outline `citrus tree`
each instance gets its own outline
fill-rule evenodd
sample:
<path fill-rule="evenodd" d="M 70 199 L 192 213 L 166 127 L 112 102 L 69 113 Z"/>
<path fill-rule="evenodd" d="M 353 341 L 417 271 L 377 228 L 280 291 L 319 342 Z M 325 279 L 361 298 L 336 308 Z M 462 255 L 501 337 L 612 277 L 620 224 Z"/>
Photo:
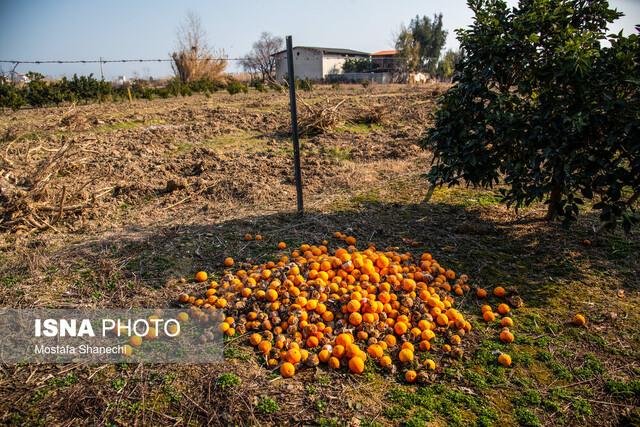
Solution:
<path fill-rule="evenodd" d="M 640 39 L 639 35 L 607 34 L 607 25 L 623 15 L 609 7 L 607 0 L 521 0 L 517 7 L 509 8 L 503 0 L 472 0 L 467 3 L 476 16 L 470 28 L 457 31 L 464 55 L 457 65 L 454 84 L 440 100 L 434 126 L 422 143 L 434 152 L 434 164 L 428 175 L 433 186 L 462 184 L 489 187 L 500 184 L 503 199 L 509 206 L 522 207 L 537 201 L 548 202 L 548 219 L 560 217 L 567 221 L 574 220 L 580 208 L 588 199 L 599 212 L 604 227 L 612 227 L 621 222 L 627 231 L 638 218 L 635 210 L 640 192 L 640 103 L 638 91 L 640 80 Z"/>

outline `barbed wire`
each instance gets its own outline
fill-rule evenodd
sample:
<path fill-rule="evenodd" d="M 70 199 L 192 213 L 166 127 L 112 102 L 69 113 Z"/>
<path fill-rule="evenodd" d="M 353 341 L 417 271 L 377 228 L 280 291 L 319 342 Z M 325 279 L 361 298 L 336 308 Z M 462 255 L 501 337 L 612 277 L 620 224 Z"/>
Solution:
<path fill-rule="evenodd" d="M 134 62 L 138 63 L 157 62 L 173 62 L 174 60 L 170 58 L 164 59 L 109 59 L 87 60 L 27 60 L 0 60 L 0 63 L 21 64 L 93 64 L 122 63 L 129 63 Z M 229 61 L 240 61 L 246 58 L 237 58 L 217 57 L 215 58 L 197 58 L 194 60 L 207 62 L 210 61 L 218 61 L 222 60 Z"/>

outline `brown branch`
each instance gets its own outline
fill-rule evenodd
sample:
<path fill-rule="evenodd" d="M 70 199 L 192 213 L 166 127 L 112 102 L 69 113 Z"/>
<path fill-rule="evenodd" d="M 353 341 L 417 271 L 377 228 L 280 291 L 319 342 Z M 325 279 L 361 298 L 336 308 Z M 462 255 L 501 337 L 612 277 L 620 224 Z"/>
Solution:
<path fill-rule="evenodd" d="M 62 195 L 61 195 L 59 207 L 58 212 L 55 218 L 52 222 L 52 225 L 56 224 L 61 218 L 63 213 L 64 204 L 66 196 L 66 186 L 63 186 L 62 191 Z"/>

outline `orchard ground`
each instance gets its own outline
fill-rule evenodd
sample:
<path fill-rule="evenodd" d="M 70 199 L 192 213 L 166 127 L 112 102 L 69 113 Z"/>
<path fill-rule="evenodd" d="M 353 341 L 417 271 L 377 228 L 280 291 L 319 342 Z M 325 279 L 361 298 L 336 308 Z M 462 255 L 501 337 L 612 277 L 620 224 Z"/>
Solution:
<path fill-rule="evenodd" d="M 355 235 L 361 248 L 371 241 L 380 249 L 395 247 L 418 255 L 428 250 L 443 266 L 471 276 L 469 284 L 490 290 L 501 285 L 525 303 L 513 311 L 515 343 L 505 345 L 498 340 L 499 326 L 484 324 L 479 307 L 487 302 L 496 308 L 498 299 L 477 300 L 472 292 L 455 301 L 474 327 L 463 343 L 463 360 L 439 363 L 437 380 L 425 386 L 407 385 L 402 378 L 370 367 L 360 376 L 323 368 L 302 370 L 292 379 L 281 379 L 276 370 L 267 369 L 242 336 L 226 341 L 225 362 L 212 365 L 4 365 L 0 374 L 0 421 L 11 424 L 164 424 L 473 425 L 626 425 L 640 422 L 640 256 L 640 238 L 620 233 L 594 235 L 597 218 L 588 208 L 570 228 L 544 221 L 545 204 L 514 212 L 499 203 L 498 189 L 438 188 L 428 203 L 424 203 L 431 155 L 416 145 L 430 123 L 436 100 L 447 86 L 377 86 L 343 85 L 299 93 L 309 102 L 344 103 L 338 108 L 345 122 L 331 131 L 301 138 L 306 214 L 296 216 L 291 143 L 288 134 L 288 94 L 272 92 L 230 95 L 225 92 L 181 98 L 3 112 L 0 118 L 0 152 L 4 177 L 24 183 L 47 167 L 60 148 L 67 145 L 33 208 L 37 216 L 47 211 L 36 206 L 66 206 L 51 213 L 52 221 L 18 221 L 2 230 L 0 248 L 0 302 L 3 307 L 171 307 L 180 292 L 201 293 L 205 290 L 191 279 L 201 269 L 215 277 L 223 271 L 224 257 L 258 262 L 278 256 L 277 242 L 284 241 L 290 247 L 329 240 L 332 249 L 345 244 L 332 238 L 336 230 Z M 386 111 L 384 123 L 367 123 L 367 115 L 376 104 Z M 496 352 L 507 351 L 513 358 L 512 368 L 498 367 Z M 587 326 L 577 328 L 569 323 L 576 312 L 586 315 Z M 246 233 L 264 235 L 263 241 L 243 241 Z"/>

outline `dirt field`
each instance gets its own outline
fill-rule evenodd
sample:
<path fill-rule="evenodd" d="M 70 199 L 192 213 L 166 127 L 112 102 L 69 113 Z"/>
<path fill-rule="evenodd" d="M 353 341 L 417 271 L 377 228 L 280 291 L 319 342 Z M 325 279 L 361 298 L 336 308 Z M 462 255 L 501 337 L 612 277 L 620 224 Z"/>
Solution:
<path fill-rule="evenodd" d="M 515 213 L 499 203 L 498 191 L 459 188 L 437 189 L 429 202 L 424 204 L 430 155 L 415 145 L 431 122 L 430 115 L 444 86 L 321 87 L 301 94 L 309 103 L 338 104 L 344 122 L 331 131 L 301 138 L 306 215 L 296 216 L 291 143 L 288 134 L 288 94 L 275 92 L 232 95 L 220 92 L 205 96 L 0 113 L 0 185 L 7 194 L 0 195 L 0 305 L 4 307 L 172 307 L 179 292 L 200 289 L 196 283 L 178 281 L 200 270 L 221 274 L 225 255 L 244 261 L 273 257 L 276 243 L 284 240 L 289 246 L 330 240 L 336 230 L 353 233 L 362 242 L 374 242 L 379 248 L 396 247 L 418 254 L 427 249 L 445 266 L 469 275 L 473 286 L 505 286 L 525 303 L 514 312 L 516 342 L 508 347 L 515 363 L 512 369 L 497 367 L 494 352 L 508 348 L 496 339 L 497 327 L 482 323 L 479 300 L 471 296 L 464 298 L 460 308 L 471 315 L 474 326 L 461 361 L 440 361 L 438 379 L 427 386 L 408 386 L 395 376 L 373 370 L 358 377 L 321 368 L 303 370 L 292 379 L 283 379 L 263 366 L 240 338 L 227 342 L 224 364 L 200 366 L 117 365 L 3 366 L 0 375 L 0 419 L 4 424 L 89 425 L 246 425 L 316 424 L 321 425 L 631 425 L 640 423 L 640 239 L 617 234 L 594 235 L 595 215 L 587 211 L 571 229 L 542 221 L 544 204 Z M 578 311 L 587 314 L 588 324 L 582 329 L 567 324 Z M 373 105 L 386 116 L 382 124 L 367 124 Z M 244 242 L 244 233 L 262 233 L 264 241 Z"/>

